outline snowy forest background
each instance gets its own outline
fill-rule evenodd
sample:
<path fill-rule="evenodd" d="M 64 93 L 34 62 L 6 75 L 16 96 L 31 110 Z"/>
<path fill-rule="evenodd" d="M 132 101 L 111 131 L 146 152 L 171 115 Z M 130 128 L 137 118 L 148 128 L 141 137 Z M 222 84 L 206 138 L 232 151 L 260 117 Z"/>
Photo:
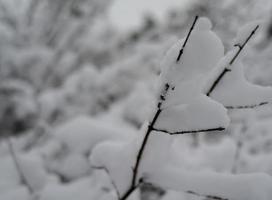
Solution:
<path fill-rule="evenodd" d="M 177 7 L 168 12 L 164 20 L 160 21 L 150 14 L 146 15 L 141 26 L 129 31 L 121 32 L 111 22 L 108 13 L 113 1 L 106 0 L 0 0 L 0 200 L 27 200 L 31 199 L 48 200 L 96 200 L 109 199 L 113 187 L 105 171 L 95 169 L 91 166 L 89 158 L 95 145 L 105 137 L 120 135 L 128 138 L 138 133 L 146 119 L 156 97 L 156 81 L 160 71 L 160 62 L 167 49 L 178 39 L 185 36 L 195 15 L 206 16 L 213 22 L 213 29 L 221 38 L 227 51 L 231 46 L 230 42 L 241 25 L 256 19 L 264 19 L 263 26 L 240 57 L 246 67 L 246 76 L 251 82 L 265 86 L 272 86 L 272 14 L 272 3 L 268 0 L 229 0 L 225 1 L 207 0 L 195 1 L 182 8 Z M 176 144 L 184 168 L 196 171 L 204 170 L 235 174 L 240 173 L 263 172 L 272 175 L 272 105 L 267 105 L 251 110 L 234 110 L 230 112 L 232 122 L 229 128 L 223 132 L 219 132 L 183 135 L 177 139 Z M 137 200 L 161 199 L 170 200 L 212 199 L 212 197 L 202 197 L 189 192 L 177 192 L 149 185 L 145 185 L 130 198 Z M 14 163 L 14 154 L 19 162 Z M 17 171 L 19 163 L 21 172 Z"/>

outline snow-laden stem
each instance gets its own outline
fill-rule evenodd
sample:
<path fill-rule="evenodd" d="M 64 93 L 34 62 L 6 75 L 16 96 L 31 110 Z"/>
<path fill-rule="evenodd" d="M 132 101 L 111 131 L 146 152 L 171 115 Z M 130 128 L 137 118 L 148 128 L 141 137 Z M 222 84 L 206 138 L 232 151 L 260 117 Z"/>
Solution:
<path fill-rule="evenodd" d="M 17 157 L 14 149 L 13 146 L 12 142 L 10 138 L 8 138 L 7 141 L 9 151 L 12 159 L 13 159 L 15 166 L 16 169 L 18 173 L 21 184 L 22 184 L 26 187 L 30 194 L 34 194 L 35 191 L 34 190 L 28 182 L 27 179 L 20 166 L 20 164 Z"/>
<path fill-rule="evenodd" d="M 166 100 L 166 95 L 170 87 L 169 83 L 165 83 L 165 87 L 160 96 L 160 100 L 157 107 L 157 110 L 152 120 L 148 126 L 147 130 L 144 137 L 139 150 L 136 157 L 136 161 L 134 166 L 133 169 L 133 173 L 130 187 L 129 188 L 125 194 L 120 198 L 118 199 L 123 200 L 124 200 L 128 198 L 133 191 L 138 187 L 141 182 L 137 183 L 138 174 L 139 168 L 145 148 L 147 144 L 149 136 L 150 136 L 151 132 L 155 130 L 154 127 L 155 124 L 162 111 L 161 107 L 162 103 Z M 180 60 L 190 36 L 192 31 L 193 30 L 198 19 L 198 16 L 196 16 L 192 25 L 181 48 L 177 57 L 176 62 Z"/>
<path fill-rule="evenodd" d="M 226 73 L 231 71 L 231 69 L 227 68 L 232 65 L 237 58 L 248 42 L 252 37 L 255 33 L 259 27 L 259 25 L 257 25 L 252 31 L 246 39 L 244 43 L 242 44 L 235 44 L 234 46 L 239 48 L 239 50 L 237 52 L 228 64 L 228 66 L 226 66 L 222 72 L 221 72 L 217 78 L 213 83 L 211 87 L 206 94 L 207 96 L 211 96 L 210 95 L 216 87 L 218 84 L 222 79 Z M 262 104 L 260 105 L 266 104 L 266 102 Z M 255 107 L 258 105 L 254 106 Z"/>

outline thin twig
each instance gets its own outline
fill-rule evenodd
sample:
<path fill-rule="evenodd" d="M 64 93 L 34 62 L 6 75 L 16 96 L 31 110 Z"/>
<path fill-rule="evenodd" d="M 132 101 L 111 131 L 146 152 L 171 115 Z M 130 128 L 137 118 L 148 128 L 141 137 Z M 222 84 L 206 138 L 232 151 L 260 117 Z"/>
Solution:
<path fill-rule="evenodd" d="M 237 58 L 248 42 L 255 33 L 256 31 L 259 27 L 259 25 L 257 25 L 252 31 L 245 41 L 242 45 L 240 44 L 235 44 L 234 46 L 239 48 L 239 50 L 237 52 L 228 64 L 229 65 L 225 67 L 223 71 L 222 71 L 214 82 L 211 87 L 206 94 L 208 96 L 212 95 L 211 94 L 214 90 L 218 84 L 222 79 L 226 73 L 231 71 L 231 69 L 229 69 L 229 66 L 231 66 Z"/>
<path fill-rule="evenodd" d="M 183 43 L 182 47 L 179 52 L 176 62 L 178 62 L 180 59 L 183 53 L 184 49 L 191 34 L 192 30 L 193 30 L 196 23 L 198 19 L 198 15 L 197 17 L 196 15 L 193 23 L 190 29 L 188 34 L 187 35 L 184 43 Z"/>
<path fill-rule="evenodd" d="M 139 165 L 141 161 L 142 155 L 143 157 L 143 152 L 148 140 L 148 138 L 150 134 L 154 128 L 153 127 L 159 116 L 162 110 L 159 107 L 152 121 L 148 127 L 147 132 L 144 137 L 143 142 L 137 155 L 136 163 L 134 168 L 133 169 L 133 173 L 132 184 L 130 185 L 134 185 L 136 184 L 136 180 L 137 178 Z"/>
<path fill-rule="evenodd" d="M 193 133 L 206 132 L 221 131 L 225 130 L 226 129 L 222 127 L 219 127 L 215 128 L 205 129 L 193 130 L 183 131 L 173 132 L 161 129 L 159 129 L 153 128 L 154 131 L 163 132 L 171 135 L 186 134 Z"/>
<path fill-rule="evenodd" d="M 19 177 L 20 181 L 22 184 L 22 185 L 26 186 L 26 187 L 28 190 L 30 194 L 34 194 L 35 191 L 34 190 L 28 182 L 27 179 L 20 166 L 20 164 L 18 160 L 14 149 L 13 146 L 12 142 L 10 138 L 8 138 L 7 141 L 8 146 L 10 154 L 14 162 L 16 170 L 17 170 Z"/>
<path fill-rule="evenodd" d="M 237 46 L 239 48 L 238 52 L 236 54 L 233 58 L 229 63 L 229 65 L 232 65 L 240 53 L 251 38 L 255 33 L 259 27 L 259 25 L 257 25 L 252 31 L 249 36 L 248 36 L 246 40 L 242 45 L 238 44 L 234 45 Z"/>
<path fill-rule="evenodd" d="M 269 102 L 261 102 L 261 103 L 249 105 L 244 105 L 240 106 L 242 105 L 238 106 L 226 106 L 227 109 L 250 109 L 255 108 L 260 106 L 269 104 Z"/>

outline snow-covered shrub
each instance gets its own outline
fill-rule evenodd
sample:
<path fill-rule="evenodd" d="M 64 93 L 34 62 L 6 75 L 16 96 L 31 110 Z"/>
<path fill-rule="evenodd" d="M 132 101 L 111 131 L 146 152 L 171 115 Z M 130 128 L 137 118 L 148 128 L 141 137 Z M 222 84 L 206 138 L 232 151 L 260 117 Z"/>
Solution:
<path fill-rule="evenodd" d="M 224 55 L 224 48 L 220 39 L 211 29 L 211 22 L 206 18 L 200 18 L 196 17 L 186 38 L 179 41 L 170 48 L 162 62 L 162 68 L 157 93 L 157 105 L 153 105 L 153 111 L 147 117 L 148 121 L 142 128 L 140 134 L 127 140 L 122 139 L 114 141 L 111 139 L 100 142 L 94 148 L 91 155 L 91 164 L 95 168 L 104 170 L 111 179 L 112 187 L 116 194 L 114 198 L 125 200 L 142 184 L 153 184 L 163 188 L 179 190 L 196 195 L 215 199 L 252 200 L 256 199 L 267 200 L 272 199 L 272 179 L 269 175 L 260 173 L 248 174 L 237 174 L 237 175 L 207 171 L 194 172 L 186 170 L 179 163 L 179 152 L 172 146 L 178 135 L 217 131 L 223 131 L 229 126 L 230 120 L 227 109 L 248 109 L 267 104 L 272 101 L 272 89 L 251 84 L 244 78 L 243 65 L 237 58 L 248 42 L 261 25 L 254 23 L 247 25 L 240 30 L 235 41 L 234 49 Z M 234 143 L 226 142 L 226 146 Z"/>

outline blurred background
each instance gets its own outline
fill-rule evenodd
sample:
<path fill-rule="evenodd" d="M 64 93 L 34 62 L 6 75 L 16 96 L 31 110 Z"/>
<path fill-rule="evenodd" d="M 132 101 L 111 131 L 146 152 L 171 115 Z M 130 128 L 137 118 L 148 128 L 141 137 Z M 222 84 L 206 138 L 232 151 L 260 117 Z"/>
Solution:
<path fill-rule="evenodd" d="M 251 82 L 265 86 L 272 85 L 272 2 L 268 0 L 228 0 L 222 1 L 212 0 L 57 0 L 0 0 L 0 199 L 14 199 L 19 196 L 24 199 L 29 199 L 17 169 L 12 156 L 14 152 L 21 158 L 22 166 L 26 165 L 32 174 L 36 170 L 37 176 L 30 178 L 43 200 L 69 199 L 71 191 L 76 199 L 100 199 L 111 190 L 106 187 L 98 189 L 97 183 L 105 182 L 105 178 L 97 178 L 89 167 L 88 157 L 91 153 L 93 141 L 88 141 L 88 134 L 97 134 L 104 131 L 138 132 L 144 121 L 155 98 L 156 79 L 160 72 L 160 61 L 168 48 L 180 38 L 185 36 L 193 20 L 195 15 L 206 16 L 213 22 L 213 28 L 223 41 L 226 51 L 232 47 L 235 34 L 242 25 L 256 19 L 263 19 L 263 27 L 250 43 L 241 58 L 246 65 L 246 76 Z M 182 151 L 181 156 L 184 162 L 184 167 L 197 170 L 205 168 L 223 172 L 240 173 L 260 171 L 272 174 L 272 107 L 268 105 L 252 111 L 232 111 L 232 125 L 224 134 L 220 133 L 185 136 L 178 142 Z M 144 187 L 142 196 L 134 198 L 151 199 L 149 193 L 156 194 L 153 198 L 169 200 L 180 199 L 204 199 L 191 194 L 167 192 L 157 188 Z M 84 149 L 81 142 L 76 143 L 78 137 L 89 145 Z M 90 187 L 94 188 L 92 192 L 88 191 Z"/>

